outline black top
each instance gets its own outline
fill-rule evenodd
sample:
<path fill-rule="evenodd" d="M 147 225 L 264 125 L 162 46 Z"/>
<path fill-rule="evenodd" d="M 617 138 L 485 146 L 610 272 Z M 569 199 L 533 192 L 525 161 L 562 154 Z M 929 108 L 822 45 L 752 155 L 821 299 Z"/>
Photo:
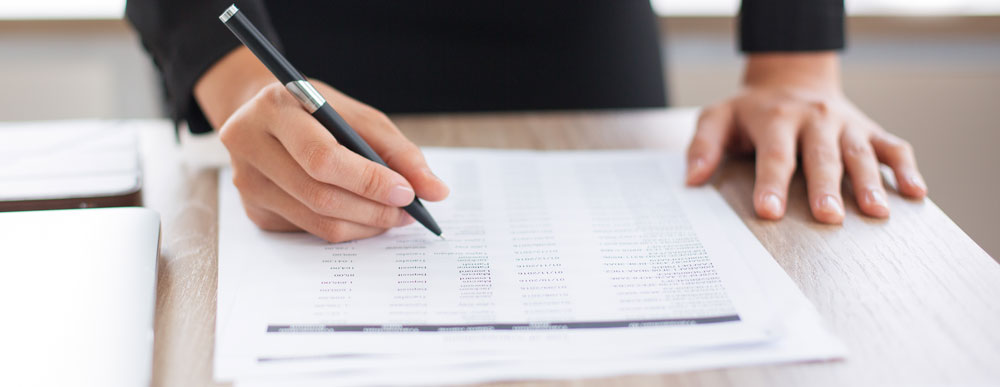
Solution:
<path fill-rule="evenodd" d="M 415 112 L 625 108 L 666 106 L 656 20 L 648 0 L 517 0 L 495 1 L 444 0 L 425 1 L 371 0 L 311 1 L 301 0 L 238 0 L 235 5 L 268 36 L 299 70 L 387 113 Z M 240 44 L 217 18 L 234 0 L 128 0 L 125 15 L 137 30 L 161 73 L 172 118 L 187 122 L 194 133 L 211 130 L 191 93 L 201 73 Z M 843 0 L 743 0 L 740 17 L 741 49 L 748 52 L 822 50 L 841 49 L 843 45 Z"/>

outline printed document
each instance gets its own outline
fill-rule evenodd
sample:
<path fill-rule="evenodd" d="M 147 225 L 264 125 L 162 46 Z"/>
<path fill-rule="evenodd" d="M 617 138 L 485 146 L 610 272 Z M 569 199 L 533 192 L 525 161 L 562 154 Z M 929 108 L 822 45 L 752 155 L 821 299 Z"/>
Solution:
<path fill-rule="evenodd" d="M 425 154 L 436 173 L 451 186 L 452 196 L 440 203 L 424 202 L 444 231 L 444 240 L 417 224 L 391 230 L 378 237 L 335 245 L 304 233 L 269 233 L 258 230 L 245 216 L 228 170 L 220 174 L 220 250 L 215 372 L 218 380 L 236 380 L 241 384 L 290 378 L 347 384 L 456 383 L 522 377 L 564 377 L 635 372 L 660 372 L 763 362 L 835 358 L 843 355 L 843 347 L 823 329 L 816 313 L 795 286 L 713 188 L 684 188 L 681 157 L 661 151 L 509 151 L 474 149 L 426 149 Z"/>

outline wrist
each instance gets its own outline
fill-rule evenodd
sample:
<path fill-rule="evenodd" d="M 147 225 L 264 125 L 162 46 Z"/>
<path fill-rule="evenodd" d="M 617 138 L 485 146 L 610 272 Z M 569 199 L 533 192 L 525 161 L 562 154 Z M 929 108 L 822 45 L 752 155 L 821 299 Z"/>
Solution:
<path fill-rule="evenodd" d="M 197 81 L 193 90 L 194 96 L 206 117 L 213 127 L 219 128 L 226 119 L 241 106 L 252 98 L 267 85 L 277 80 L 267 69 L 246 47 L 241 46 L 229 53 L 210 67 Z"/>
<path fill-rule="evenodd" d="M 750 87 L 782 87 L 805 88 L 819 91 L 840 92 L 840 72 L 839 59 L 837 53 L 832 51 L 823 52 L 765 53 L 752 54 L 748 56 L 744 78 L 744 85 Z"/>

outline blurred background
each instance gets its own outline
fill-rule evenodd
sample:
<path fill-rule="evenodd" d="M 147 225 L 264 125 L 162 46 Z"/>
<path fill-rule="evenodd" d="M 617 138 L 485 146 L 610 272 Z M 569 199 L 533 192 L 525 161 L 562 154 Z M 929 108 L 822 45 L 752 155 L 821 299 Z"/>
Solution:
<path fill-rule="evenodd" d="M 1000 151 L 995 150 L 1000 141 L 1000 0 L 848 0 L 848 48 L 843 55 L 845 91 L 857 104 L 884 127 L 913 142 L 933 200 L 995 259 L 1000 257 Z M 0 2 L 0 121 L 82 118 L 148 118 L 164 116 L 156 73 L 122 15 L 125 0 L 39 0 Z M 743 62 L 735 47 L 734 16 L 738 8 L 739 0 L 651 0 L 660 17 L 665 71 L 670 82 L 670 99 L 675 106 L 701 106 L 737 91 Z"/>

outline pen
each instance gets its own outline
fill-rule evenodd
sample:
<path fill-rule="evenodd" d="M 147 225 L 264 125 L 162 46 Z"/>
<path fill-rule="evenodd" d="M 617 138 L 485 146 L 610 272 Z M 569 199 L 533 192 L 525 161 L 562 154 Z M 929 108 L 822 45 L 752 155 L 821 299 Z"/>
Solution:
<path fill-rule="evenodd" d="M 291 64 L 244 15 L 240 13 L 234 3 L 218 17 L 230 30 L 277 78 L 296 98 L 308 112 L 322 124 L 342 146 L 372 161 L 388 167 L 384 161 L 343 119 L 311 84 Z M 402 208 L 416 220 L 440 238 L 442 232 L 438 225 L 416 196 L 412 203 Z"/>

